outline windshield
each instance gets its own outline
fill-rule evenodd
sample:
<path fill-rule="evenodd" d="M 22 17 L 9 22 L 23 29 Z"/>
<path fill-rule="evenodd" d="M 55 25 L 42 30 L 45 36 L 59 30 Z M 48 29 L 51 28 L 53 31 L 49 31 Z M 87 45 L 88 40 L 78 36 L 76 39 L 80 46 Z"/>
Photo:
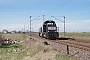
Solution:
<path fill-rule="evenodd" d="M 48 27 L 48 30 L 56 30 L 56 27 Z"/>

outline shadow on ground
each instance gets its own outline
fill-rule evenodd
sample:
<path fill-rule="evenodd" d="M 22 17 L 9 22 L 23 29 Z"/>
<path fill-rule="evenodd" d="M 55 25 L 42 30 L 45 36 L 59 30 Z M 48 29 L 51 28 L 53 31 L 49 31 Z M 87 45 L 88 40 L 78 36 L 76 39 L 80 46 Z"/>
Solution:
<path fill-rule="evenodd" d="M 73 38 L 69 38 L 68 38 L 61 37 L 56 39 L 60 40 L 76 40 Z"/>
<path fill-rule="evenodd" d="M 18 44 L 2 44 L 1 43 L 0 48 L 19 48 L 23 46 L 19 44 Z"/>

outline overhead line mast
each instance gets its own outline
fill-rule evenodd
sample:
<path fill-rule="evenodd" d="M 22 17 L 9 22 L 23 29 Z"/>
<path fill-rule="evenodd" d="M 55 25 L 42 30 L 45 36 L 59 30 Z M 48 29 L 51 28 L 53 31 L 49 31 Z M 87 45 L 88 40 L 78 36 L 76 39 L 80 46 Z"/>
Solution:
<path fill-rule="evenodd" d="M 30 37 L 31 35 L 31 17 L 33 16 L 30 16 Z"/>
<path fill-rule="evenodd" d="M 44 14 L 43 16 L 43 23 L 44 21 Z"/>

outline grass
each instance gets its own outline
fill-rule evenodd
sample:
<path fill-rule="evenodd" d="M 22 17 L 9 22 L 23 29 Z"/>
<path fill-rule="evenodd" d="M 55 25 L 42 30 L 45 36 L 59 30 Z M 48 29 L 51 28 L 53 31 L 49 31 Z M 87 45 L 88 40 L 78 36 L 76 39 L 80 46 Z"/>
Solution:
<path fill-rule="evenodd" d="M 1 44 L 0 47 L 0 60 L 21 60 L 26 57 L 31 57 L 35 56 L 35 54 L 39 51 L 37 50 L 30 50 L 28 47 L 27 49 L 24 43 L 15 43 L 17 44 L 14 43 L 12 44 Z M 5 38 L 9 38 L 19 40 L 23 40 L 21 41 L 25 40 L 25 39 L 24 35 L 20 34 L 1 34 L 5 36 Z M 36 48 L 40 49 L 42 47 L 40 45 Z M 16 50 L 18 51 L 15 51 Z M 22 50 L 23 50 L 23 51 L 22 52 Z"/>
<path fill-rule="evenodd" d="M 73 32 L 71 33 L 65 33 L 66 36 L 80 36 L 78 37 L 88 36 L 89 38 L 90 34 L 89 32 L 84 33 L 83 31 L 83 33 Z M 63 35 L 63 33 L 60 33 L 60 35 Z"/>
<path fill-rule="evenodd" d="M 25 40 L 25 39 L 24 35 L 20 34 L 1 34 L 5 36 L 5 38 L 8 38 L 20 40 Z"/>
<path fill-rule="evenodd" d="M 39 45 L 35 45 L 38 46 L 34 48 L 37 48 L 35 50 L 31 50 L 28 48 L 26 48 L 26 45 L 25 47 L 23 43 L 18 43 L 14 44 L 4 44 L 0 45 L 0 60 L 26 60 L 23 58 L 30 57 L 30 58 L 33 57 L 39 52 L 43 49 L 43 46 Z M 25 40 L 25 37 L 21 34 L 2 34 L 8 38 L 13 38 L 11 39 L 15 38 L 13 39 Z M 61 54 L 62 53 L 58 53 L 57 57 L 56 55 L 56 60 L 71 60 L 69 56 Z M 13 51 L 16 50 L 17 50 L 17 52 Z M 21 51 L 22 48 L 23 51 Z M 21 50 L 18 50 L 19 49 Z M 29 59 L 28 58 L 28 60 L 29 60 Z"/>
<path fill-rule="evenodd" d="M 90 35 L 90 33 L 67 33 L 66 35 L 70 36 L 74 36 L 83 37 L 87 36 L 88 38 Z"/>
<path fill-rule="evenodd" d="M 24 48 L 26 47 L 20 44 L 16 43 L 17 44 L 4 44 L 0 45 L 0 48 Z"/>
<path fill-rule="evenodd" d="M 36 56 L 35 55 L 39 52 L 40 52 L 43 47 L 42 46 L 38 44 L 35 50 L 29 50 L 29 52 L 28 53 L 30 57 Z"/>
<path fill-rule="evenodd" d="M 56 56 L 56 60 L 73 60 L 68 56 L 60 53 Z"/>
<path fill-rule="evenodd" d="M 71 32 L 73 33 L 65 33 L 65 37 L 68 37 L 73 38 L 86 40 L 90 40 L 90 32 L 84 32 L 80 33 L 76 32 Z M 61 33 L 59 34 L 63 36 L 63 33 Z"/>
<path fill-rule="evenodd" d="M 23 57 L 27 56 L 27 53 L 22 51 L 23 50 L 27 49 L 26 48 L 26 45 L 25 47 L 23 43 L 15 43 L 17 44 L 14 43 L 12 44 L 0 44 L 0 60 L 20 60 L 21 59 L 22 60 Z M 5 36 L 5 38 L 11 38 L 13 40 L 14 39 L 19 40 L 23 40 L 21 41 L 25 40 L 25 37 L 21 34 L 1 34 Z"/>
<path fill-rule="evenodd" d="M 21 60 L 26 57 L 31 57 L 35 56 L 35 54 L 39 51 L 35 50 L 30 50 L 29 48 L 25 48 L 27 47 L 22 44 L 16 43 L 18 44 L 6 44 L 0 45 L 0 51 L 3 51 L 1 52 L 0 53 L 0 60 Z M 13 51 L 16 50 L 17 50 L 17 52 Z M 22 48 L 23 51 L 21 51 Z M 18 49 L 19 49 L 19 50 L 18 51 Z"/>
<path fill-rule="evenodd" d="M 21 44 L 2 44 L 4 45 L 0 45 L 0 51 L 3 51 L 1 52 L 0 53 L 0 57 L 1 55 L 0 60 L 11 60 L 18 59 L 22 59 L 24 55 L 25 57 L 26 53 L 24 53 L 19 50 L 17 49 L 23 49 L 23 51 L 26 47 Z M 17 52 L 13 51 L 15 50 L 18 50 Z"/>

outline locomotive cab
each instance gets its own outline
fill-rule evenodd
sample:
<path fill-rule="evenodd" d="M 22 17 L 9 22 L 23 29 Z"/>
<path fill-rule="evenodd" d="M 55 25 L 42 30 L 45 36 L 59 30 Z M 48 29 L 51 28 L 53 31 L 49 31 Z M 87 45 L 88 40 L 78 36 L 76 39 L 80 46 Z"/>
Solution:
<path fill-rule="evenodd" d="M 55 39 L 59 37 L 59 29 L 56 25 L 55 21 L 50 20 L 46 20 L 48 21 L 45 21 L 43 25 L 40 30 L 41 30 L 39 34 L 39 36 L 46 38 Z"/>

